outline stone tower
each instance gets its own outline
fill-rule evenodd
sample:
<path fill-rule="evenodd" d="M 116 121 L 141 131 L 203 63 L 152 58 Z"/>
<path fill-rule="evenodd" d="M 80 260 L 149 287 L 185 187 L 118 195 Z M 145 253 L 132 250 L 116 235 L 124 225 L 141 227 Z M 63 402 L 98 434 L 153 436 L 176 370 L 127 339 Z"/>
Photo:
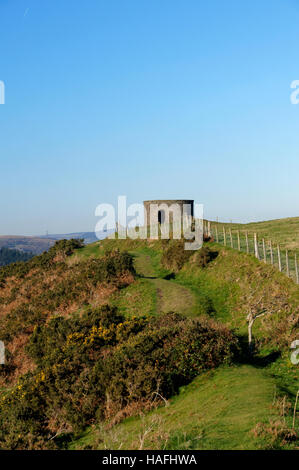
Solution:
<path fill-rule="evenodd" d="M 194 200 L 182 199 L 184 200 L 151 200 L 143 202 L 144 206 L 144 211 L 145 219 L 148 226 L 151 220 L 152 224 L 159 224 L 157 223 L 163 224 L 165 220 L 165 212 L 169 209 L 169 222 L 172 223 L 172 215 L 171 206 L 175 205 L 179 207 L 183 216 L 184 205 L 188 205 L 190 209 L 190 214 L 193 218 L 194 214 Z M 158 205 L 157 211 L 150 211 L 151 205 Z"/>

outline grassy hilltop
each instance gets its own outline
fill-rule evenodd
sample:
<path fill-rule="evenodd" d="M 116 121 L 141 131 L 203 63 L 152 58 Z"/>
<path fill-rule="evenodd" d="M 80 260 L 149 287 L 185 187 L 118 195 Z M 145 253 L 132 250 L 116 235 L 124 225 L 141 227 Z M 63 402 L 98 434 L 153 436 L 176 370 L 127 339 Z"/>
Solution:
<path fill-rule="evenodd" d="M 20 265 L 16 264 L 0 270 L 0 327 L 7 346 L 7 364 L 2 368 L 0 406 L 0 448 L 7 448 L 138 449 L 229 449 L 298 448 L 298 416 L 293 429 L 293 409 L 298 386 L 298 368 L 289 361 L 289 346 L 298 334 L 299 310 L 299 289 L 296 284 L 271 266 L 259 262 L 252 256 L 209 242 L 198 252 L 185 252 L 178 241 L 106 240 L 83 247 L 72 241 L 58 242 L 49 252 Z M 246 315 L 251 311 L 259 312 L 261 307 L 266 314 L 254 323 L 255 353 L 248 352 Z"/>

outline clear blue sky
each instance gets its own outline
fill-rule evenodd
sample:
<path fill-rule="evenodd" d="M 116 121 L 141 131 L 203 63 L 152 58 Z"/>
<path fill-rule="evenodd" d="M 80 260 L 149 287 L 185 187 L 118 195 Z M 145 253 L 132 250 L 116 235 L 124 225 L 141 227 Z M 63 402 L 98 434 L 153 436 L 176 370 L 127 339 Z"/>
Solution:
<path fill-rule="evenodd" d="M 6 84 L 6 104 L 0 106 L 0 149 L 1 179 L 0 234 L 38 234 L 93 230 L 96 222 L 93 211 L 100 202 L 115 203 L 118 195 L 127 195 L 129 203 L 154 198 L 192 198 L 205 205 L 205 215 L 210 218 L 238 221 L 258 220 L 299 215 L 299 107 L 290 104 L 291 82 L 299 78 L 299 1 L 295 0 L 125 0 L 0 0 L 0 79 Z"/>

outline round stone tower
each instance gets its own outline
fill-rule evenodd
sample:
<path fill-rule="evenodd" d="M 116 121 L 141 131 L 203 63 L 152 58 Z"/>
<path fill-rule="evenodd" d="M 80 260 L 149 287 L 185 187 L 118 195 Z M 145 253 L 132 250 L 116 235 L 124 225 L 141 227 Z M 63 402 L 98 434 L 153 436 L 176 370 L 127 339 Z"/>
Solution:
<path fill-rule="evenodd" d="M 180 208 L 181 218 L 183 215 L 184 205 L 188 205 L 189 210 L 192 217 L 194 216 L 194 200 L 182 199 L 184 200 L 151 200 L 143 202 L 144 206 L 144 213 L 146 224 L 149 225 L 150 223 L 154 224 L 158 223 L 163 224 L 167 218 L 166 212 L 170 213 L 169 214 L 169 222 L 172 223 L 173 219 L 173 208 Z"/>

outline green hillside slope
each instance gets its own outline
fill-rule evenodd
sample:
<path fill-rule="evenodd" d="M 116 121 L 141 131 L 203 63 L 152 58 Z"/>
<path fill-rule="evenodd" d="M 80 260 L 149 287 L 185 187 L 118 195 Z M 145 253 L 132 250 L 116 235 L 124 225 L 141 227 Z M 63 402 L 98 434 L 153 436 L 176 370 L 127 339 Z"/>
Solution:
<path fill-rule="evenodd" d="M 218 225 L 220 229 L 223 225 L 224 226 L 233 230 L 247 231 L 250 233 L 257 233 L 260 239 L 264 238 L 267 240 L 272 240 L 275 245 L 279 243 L 282 249 L 288 249 L 299 254 L 299 217 L 294 217 L 292 218 L 288 218 L 244 224 L 232 223 L 210 222 L 214 225 Z"/>
<path fill-rule="evenodd" d="M 133 255 L 136 270 L 142 283 L 144 293 L 147 289 L 151 293 L 151 304 L 149 311 L 157 310 L 162 301 L 172 311 L 172 302 L 184 305 L 185 313 L 192 315 L 199 315 L 207 313 L 213 318 L 220 320 L 236 330 L 241 334 L 245 334 L 247 330 L 246 317 L 251 308 L 256 308 L 262 297 L 261 307 L 265 308 L 269 314 L 265 315 L 255 326 L 255 336 L 264 344 L 268 344 L 274 347 L 287 348 L 296 337 L 299 314 L 299 288 L 294 282 L 271 266 L 260 262 L 252 255 L 246 255 L 230 248 L 212 243 L 208 244 L 210 249 L 214 254 L 214 258 L 204 270 L 199 265 L 197 252 L 192 256 L 177 273 L 173 273 L 161 265 L 161 258 L 167 244 L 160 241 L 108 240 L 89 246 L 77 251 L 81 257 L 92 256 L 100 257 L 114 246 L 123 251 L 127 250 Z M 138 310 L 142 315 L 143 303 L 143 295 L 133 295 L 135 289 L 139 289 L 140 284 L 135 283 L 129 287 L 131 300 L 130 309 L 135 301 L 134 311 Z M 127 294 L 125 289 L 120 295 L 124 298 Z"/>
<path fill-rule="evenodd" d="M 243 365 L 238 367 L 221 368 L 213 373 L 207 373 L 197 378 L 188 386 L 181 388 L 180 393 L 156 410 L 136 418 L 130 418 L 110 429 L 95 426 L 69 447 L 74 448 L 121 449 L 251 449 L 266 448 L 272 439 L 267 436 L 261 438 L 253 431 L 258 422 L 266 422 L 273 418 L 277 418 L 276 410 L 272 406 L 275 389 L 275 381 L 260 369 L 251 366 Z"/>
<path fill-rule="evenodd" d="M 298 368 L 289 361 L 289 345 L 298 336 L 299 314 L 299 290 L 296 284 L 272 267 L 261 263 L 252 256 L 209 242 L 202 250 L 186 254 L 178 241 L 106 240 L 82 248 L 75 241 L 60 242 L 49 252 L 21 267 L 7 267 L 0 270 L 1 329 L 7 342 L 8 362 L 1 370 L 0 413 L 0 447 L 5 448 L 40 448 L 183 449 L 223 449 L 298 448 L 298 418 L 292 429 L 293 409 L 298 386 Z M 254 354 L 248 351 L 246 315 L 264 310 L 264 315 L 253 326 Z"/>
<path fill-rule="evenodd" d="M 208 244 L 217 256 L 204 270 L 198 266 L 196 253 L 174 276 L 159 263 L 163 252 L 162 242 L 140 242 L 139 248 L 134 241 L 115 241 L 120 249 L 130 249 L 135 259 L 135 267 L 140 276 L 139 280 L 120 293 L 119 305 L 128 316 L 132 312 L 145 312 L 154 316 L 159 311 L 159 299 L 164 298 L 164 304 L 180 303 L 177 298 L 183 299 L 184 311 L 189 315 L 207 315 L 224 323 L 238 332 L 241 342 L 246 339 L 247 329 L 246 314 L 262 295 L 264 305 L 271 313 L 255 324 L 254 334 L 259 351 L 253 363 L 241 364 L 207 373 L 181 389 L 179 394 L 154 411 L 127 419 L 120 424 L 90 428 L 71 444 L 70 448 L 153 449 L 239 449 L 284 448 L 292 447 L 294 435 L 289 435 L 280 416 L 283 397 L 292 407 L 299 384 L 298 369 L 290 364 L 287 351 L 298 330 L 299 289 L 295 284 L 272 267 L 258 262 L 254 257 L 214 244 Z M 111 248 L 111 241 L 105 240 L 101 245 L 82 249 L 81 255 L 86 255 L 86 250 L 93 250 L 93 255 L 98 256 L 101 252 Z M 290 423 L 290 415 L 282 418 Z M 145 301 L 147 291 L 151 301 Z M 186 291 L 185 296 L 181 291 L 182 286 Z M 138 290 L 142 281 L 143 291 Z"/>

